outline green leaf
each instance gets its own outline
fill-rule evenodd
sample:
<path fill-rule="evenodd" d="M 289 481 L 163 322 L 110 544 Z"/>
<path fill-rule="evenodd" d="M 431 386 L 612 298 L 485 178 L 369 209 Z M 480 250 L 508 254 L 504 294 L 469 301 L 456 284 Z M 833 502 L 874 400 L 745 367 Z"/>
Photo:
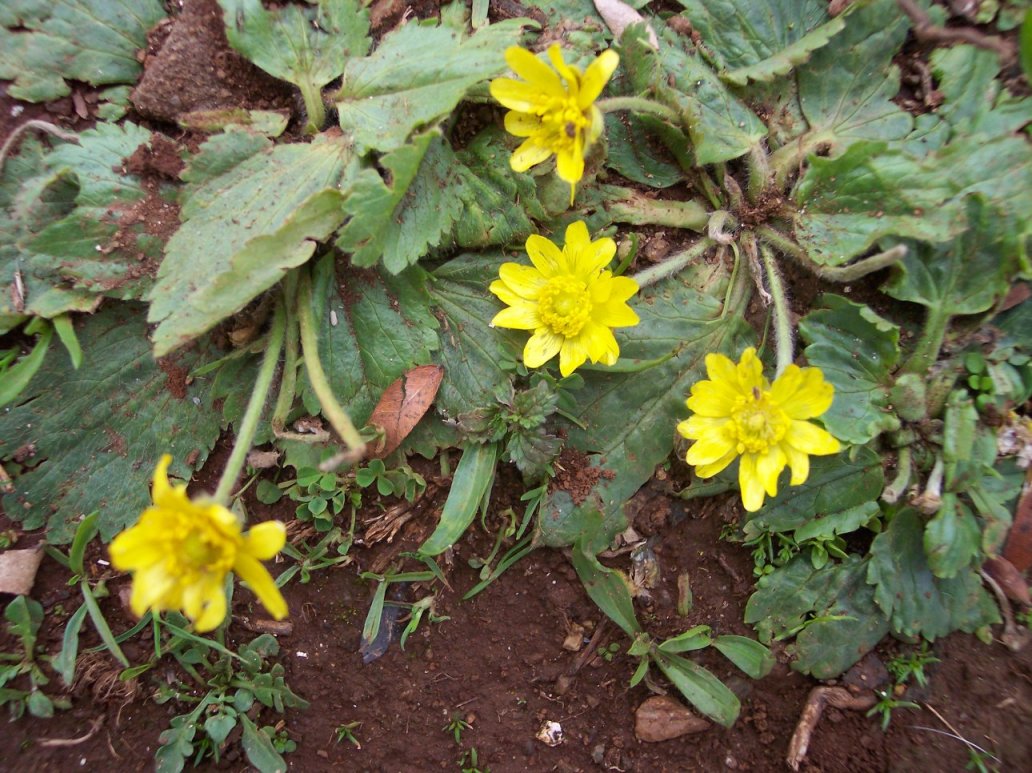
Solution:
<path fill-rule="evenodd" d="M 628 179 L 653 188 L 669 188 L 684 179 L 684 174 L 679 166 L 672 162 L 671 155 L 650 131 L 650 117 L 629 113 L 622 114 L 608 113 L 605 117 L 605 130 L 608 147 L 605 165 Z"/>
<path fill-rule="evenodd" d="M 971 632 L 984 625 L 998 622 L 997 606 L 984 589 L 977 573 L 973 571 L 960 572 L 952 579 L 940 579 L 933 576 L 924 548 L 924 527 L 916 510 L 907 507 L 895 515 L 884 532 L 878 535 L 872 543 L 867 582 L 876 585 L 875 600 L 891 621 L 894 632 L 906 636 L 922 635 L 931 640 L 958 630 Z"/>
<path fill-rule="evenodd" d="M 643 631 L 636 617 L 631 596 L 626 581 L 619 571 L 601 565 L 593 553 L 578 541 L 572 548 L 571 559 L 579 578 L 592 601 L 632 639 Z"/>
<path fill-rule="evenodd" d="M 878 511 L 877 500 L 883 489 L 884 479 L 880 457 L 867 447 L 856 447 L 851 454 L 843 453 L 833 456 L 811 458 L 810 475 L 804 484 L 785 488 L 761 510 L 750 517 L 743 528 L 748 538 L 770 532 L 783 532 L 799 529 L 813 520 L 860 508 L 855 521 L 865 523 Z"/>
<path fill-rule="evenodd" d="M 204 721 L 204 730 L 217 748 L 221 746 L 225 741 L 230 733 L 235 727 L 237 723 L 237 717 L 233 715 L 222 713 L 210 716 Z"/>
<path fill-rule="evenodd" d="M 73 613 L 66 624 L 62 639 L 62 647 L 59 653 L 52 659 L 51 664 L 54 669 L 59 675 L 66 686 L 71 687 L 73 683 L 79 644 L 79 638 L 82 626 L 88 611 L 87 605 L 83 604 Z"/>
<path fill-rule="evenodd" d="M 1027 79 L 1032 82 L 1032 12 L 1026 11 L 1019 35 L 1020 57 L 1021 65 Z"/>
<path fill-rule="evenodd" d="M 425 273 L 417 267 L 394 277 L 381 273 L 352 271 L 346 274 L 342 284 L 337 281 L 335 258 L 331 255 L 319 260 L 313 271 L 313 313 L 317 326 L 320 354 L 331 388 L 358 427 L 364 424 L 383 393 L 396 379 L 415 366 L 429 364 L 433 353 L 440 345 L 436 330 L 440 325 L 429 309 Z M 319 412 L 319 404 L 305 374 L 300 377 L 305 405 L 314 414 Z"/>
<path fill-rule="evenodd" d="M 711 627 L 706 625 L 697 625 L 678 635 L 665 640 L 657 648 L 667 654 L 677 654 L 689 651 L 694 651 L 708 647 L 714 643 L 711 635 Z"/>
<path fill-rule="evenodd" d="M 873 589 L 865 583 L 868 562 L 853 555 L 841 563 L 829 563 L 820 569 L 815 569 L 806 555 L 800 555 L 757 582 L 757 590 L 747 602 L 744 622 L 754 625 L 762 641 L 769 641 L 772 637 L 783 638 L 796 632 L 794 669 L 821 679 L 833 678 L 850 667 L 879 642 L 889 629 L 885 614 L 874 604 Z"/>
<path fill-rule="evenodd" d="M 358 0 L 318 0 L 314 6 L 288 5 L 273 11 L 266 11 L 259 0 L 218 0 L 225 14 L 226 37 L 231 46 L 267 73 L 298 86 L 306 96 L 318 96 L 320 90 L 343 73 L 347 60 L 364 55 L 369 51 L 369 13 Z"/>
<path fill-rule="evenodd" d="M 0 80 L 15 80 L 8 90 L 10 97 L 32 102 L 50 101 L 69 94 L 70 88 L 64 79 L 82 81 L 97 85 L 136 82 L 142 69 L 135 55 L 147 46 L 147 32 L 166 16 L 162 3 L 157 0 L 65 0 L 59 3 L 48 3 L 37 0 L 6 0 L 0 14 Z"/>
<path fill-rule="evenodd" d="M 53 333 L 53 329 L 51 325 L 44 324 L 42 331 L 31 352 L 20 359 L 13 365 L 0 374 L 0 407 L 4 406 L 15 400 L 25 389 L 44 363 Z"/>
<path fill-rule="evenodd" d="M 746 637 L 734 635 L 721 635 L 714 639 L 713 646 L 745 673 L 753 679 L 760 679 L 768 675 L 775 663 L 774 657 L 768 648 L 753 639 Z"/>
<path fill-rule="evenodd" d="M 785 75 L 795 66 L 808 60 L 813 51 L 823 46 L 845 26 L 844 15 L 828 20 L 826 4 L 816 0 L 773 0 L 762 5 L 748 0 L 720 0 L 716 3 L 699 0 L 679 0 L 694 30 L 698 31 L 704 44 L 711 50 L 725 80 L 741 87 L 749 81 L 768 81 L 779 75 Z"/>
<path fill-rule="evenodd" d="M 376 170 L 366 169 L 354 181 L 343 207 L 352 218 L 341 231 L 337 246 L 352 253 L 352 262 L 359 267 L 373 266 L 380 258 L 389 272 L 397 274 L 426 255 L 429 247 L 436 246 L 462 213 L 462 203 L 457 197 L 447 195 L 444 189 L 454 164 L 454 155 L 435 130 L 415 137 L 411 142 L 382 157 L 379 163 L 389 171 L 390 188 Z"/>
<path fill-rule="evenodd" d="M 899 89 L 899 68 L 893 64 L 893 58 L 905 39 L 909 24 L 893 0 L 874 0 L 849 15 L 845 28 L 826 45 L 813 53 L 809 62 L 800 66 L 797 72 L 800 105 L 810 128 L 801 144 L 811 148 L 826 144 L 831 146 L 832 155 L 836 155 L 858 140 L 898 140 L 909 133 L 913 124 L 913 117 L 891 101 Z"/>
<path fill-rule="evenodd" d="M 80 330 L 85 365 L 76 372 L 66 357 L 50 357 L 24 392 L 22 402 L 0 415 L 0 457 L 8 458 L 24 444 L 35 443 L 34 468 L 15 479 L 15 492 L 4 496 L 4 510 L 21 521 L 24 528 L 48 527 L 48 542 L 59 544 L 71 541 L 81 515 L 98 509 L 101 537 L 106 540 L 135 520 L 149 501 L 147 480 L 161 453 L 174 454 L 173 473 L 189 480 L 191 469 L 182 461 L 196 451 L 194 465 L 201 465 L 220 433 L 219 415 L 211 408 L 207 380 L 198 379 L 188 387 L 176 379 L 210 356 L 206 346 L 156 364 L 148 347 L 143 310 L 137 304 L 123 304 L 106 308 L 86 319 Z"/>
<path fill-rule="evenodd" d="M 936 577 L 947 579 L 954 577 L 963 570 L 973 568 L 981 554 L 982 533 L 977 521 L 967 506 L 959 501 L 955 494 L 945 493 L 942 497 L 942 505 L 933 518 L 926 524 L 923 541 L 929 568 Z"/>
<path fill-rule="evenodd" d="M 684 50 L 681 37 L 664 27 L 659 37 L 660 47 L 658 52 L 651 47 L 643 24 L 629 27 L 621 39 L 622 61 L 634 90 L 654 92 L 655 97 L 677 110 L 681 115 L 694 149 L 696 164 L 700 165 L 732 160 L 746 154 L 766 133 L 766 128 L 753 112 L 734 96 L 698 54 Z"/>
<path fill-rule="evenodd" d="M 840 440 L 854 444 L 864 444 L 885 431 L 899 428 L 899 421 L 890 410 L 889 393 L 892 383 L 891 374 L 899 362 L 899 327 L 874 313 L 867 305 L 853 303 L 840 296 L 826 293 L 817 299 L 818 309 L 810 312 L 799 324 L 799 332 L 808 345 L 805 350 L 808 363 L 821 369 L 825 378 L 836 390 L 831 408 L 820 417 L 825 427 Z"/>
<path fill-rule="evenodd" d="M 166 256 L 160 267 L 157 283 L 150 294 L 149 321 L 159 323 L 153 335 L 156 354 L 163 355 L 200 335 L 277 283 L 288 270 L 304 263 L 312 256 L 318 240 L 324 239 L 344 220 L 339 187 L 353 173 L 352 152 L 345 140 L 322 135 L 310 144 L 283 144 L 253 156 L 193 189 L 180 212 L 184 223 L 166 245 Z M 196 255 L 205 254 L 205 261 L 197 262 Z"/>
<path fill-rule="evenodd" d="M 239 716 L 243 732 L 242 743 L 248 761 L 262 773 L 286 773 L 287 766 L 281 755 L 277 752 L 268 736 L 260 730 L 246 714 L 242 713 Z"/>
<path fill-rule="evenodd" d="M 448 495 L 441 513 L 440 521 L 432 534 L 420 547 L 418 552 L 428 556 L 435 556 L 445 551 L 458 541 L 475 517 L 478 510 L 490 494 L 494 479 L 499 449 L 496 444 L 485 443 L 466 447 L 456 468 Z"/>
<path fill-rule="evenodd" d="M 518 360 L 526 339 L 520 332 L 490 328 L 490 321 L 502 306 L 487 290 L 491 281 L 497 278 L 500 264 L 510 257 L 500 252 L 460 255 L 437 269 L 428 288 L 432 301 L 445 319 L 440 332 L 441 346 L 437 361 L 446 369 L 436 401 L 438 409 L 453 418 L 476 408 L 494 406 L 496 393 L 510 381 L 509 373 L 502 369 L 501 362 Z"/>
<path fill-rule="evenodd" d="M 1008 270 L 1012 253 L 1004 240 L 1010 235 L 1000 231 L 1000 220 L 981 197 L 972 197 L 968 203 L 968 229 L 955 241 L 940 247 L 913 246 L 898 267 L 892 279 L 882 289 L 892 297 L 937 309 L 947 309 L 950 315 L 975 314 L 988 310 L 997 297 L 1007 290 L 1010 278 Z"/>
<path fill-rule="evenodd" d="M 420 126 L 429 126 L 452 111 L 472 85 L 505 71 L 504 48 L 517 42 L 521 25 L 517 18 L 489 25 L 467 38 L 448 27 L 414 23 L 403 25 L 387 35 L 370 57 L 348 60 L 345 68 L 342 87 L 336 98 L 341 129 L 353 136 L 359 146 L 384 152 L 400 148 L 412 132 Z"/>
<path fill-rule="evenodd" d="M 83 563 L 85 550 L 88 543 L 95 537 L 98 530 L 97 523 L 99 512 L 92 512 L 83 519 L 77 529 L 69 551 L 68 560 L 69 567 L 74 574 L 85 578 L 85 572 Z"/>
<path fill-rule="evenodd" d="M 709 352 L 723 352 L 736 357 L 752 335 L 735 309 L 723 309 L 721 301 L 727 288 L 726 268 L 698 262 L 675 277 L 648 288 L 629 302 L 642 319 L 639 325 L 615 331 L 621 350 L 620 360 L 612 372 L 603 367 L 586 372 L 586 386 L 577 393 L 576 417 L 583 426 L 568 429 L 568 445 L 588 454 L 590 473 L 599 475 L 595 487 L 582 502 L 574 503 L 567 491 L 552 491 L 540 510 L 535 541 L 550 546 L 564 546 L 590 534 L 595 552 L 603 550 L 612 536 L 623 528 L 622 506 L 652 475 L 656 466 L 665 460 L 673 447 L 675 425 L 689 414 L 684 403 L 692 384 L 705 377 L 704 358 Z M 656 360 L 660 363 L 635 373 L 636 365 Z"/>
<path fill-rule="evenodd" d="M 719 679 L 706 669 L 678 655 L 669 655 L 657 650 L 654 656 L 656 663 L 667 677 L 688 701 L 704 715 L 725 727 L 733 725 L 740 711 L 740 700 Z"/>
<path fill-rule="evenodd" d="M 935 113 L 950 126 L 952 135 L 975 136 L 999 136 L 1018 131 L 1032 120 L 1032 98 L 1014 98 L 997 78 L 1000 70 L 1000 61 L 996 53 L 968 45 L 933 50 L 930 60 L 931 68 L 937 80 L 938 90 L 945 100 Z"/>

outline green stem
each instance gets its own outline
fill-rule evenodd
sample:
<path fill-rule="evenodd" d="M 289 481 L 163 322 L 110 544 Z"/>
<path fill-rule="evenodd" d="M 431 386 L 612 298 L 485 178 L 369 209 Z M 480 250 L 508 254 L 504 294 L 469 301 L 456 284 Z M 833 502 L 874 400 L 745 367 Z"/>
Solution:
<path fill-rule="evenodd" d="M 611 97 L 605 99 L 597 100 L 595 104 L 603 113 L 619 111 L 629 111 L 654 115 L 675 125 L 681 125 L 681 119 L 678 112 L 665 105 L 643 97 Z"/>
<path fill-rule="evenodd" d="M 754 203 L 758 201 L 769 181 L 771 173 L 768 154 L 762 144 L 758 142 L 752 147 L 748 156 L 748 163 L 749 175 L 746 192 L 750 201 Z"/>
<path fill-rule="evenodd" d="M 317 335 L 312 307 L 312 285 L 310 273 L 304 270 L 299 278 L 298 295 L 298 314 L 302 352 L 309 381 L 318 399 L 324 415 L 348 448 L 346 460 L 358 460 L 365 452 L 365 444 L 344 408 L 337 401 L 323 369 L 319 355 Z"/>
<path fill-rule="evenodd" d="M 656 225 L 688 229 L 700 232 L 704 230 L 708 221 L 708 215 L 703 205 L 695 200 L 684 201 L 651 199 L 633 193 L 628 199 L 611 202 L 606 208 L 613 221 L 638 225 Z"/>
<path fill-rule="evenodd" d="M 774 181 L 774 187 L 780 190 L 785 188 L 789 174 L 793 171 L 801 169 L 803 161 L 809 153 L 817 149 L 822 143 L 831 141 L 834 137 L 830 132 L 822 131 L 814 134 L 808 134 L 780 148 L 770 155 L 769 162 Z"/>
<path fill-rule="evenodd" d="M 770 293 L 773 299 L 774 311 L 776 357 L 776 375 L 780 376 L 788 366 L 794 362 L 794 341 L 791 317 L 784 285 L 772 251 L 767 245 L 760 245 L 760 251 Z"/>
<path fill-rule="evenodd" d="M 284 305 L 286 310 L 285 333 L 284 362 L 279 392 L 271 421 L 274 432 L 282 432 L 289 418 L 289 413 L 295 399 L 299 351 L 298 323 L 292 301 L 296 296 L 297 272 L 289 272 L 285 278 L 283 290 Z"/>
<path fill-rule="evenodd" d="M 677 274 L 688 265 L 701 257 L 708 249 L 714 245 L 713 241 L 707 238 L 702 238 L 686 250 L 632 276 L 639 287 L 643 289 L 662 280 Z"/>
<path fill-rule="evenodd" d="M 735 257 L 720 317 L 723 319 L 731 309 L 740 309 L 744 312 L 750 299 L 752 286 L 749 275 L 749 271 L 743 269 L 741 255 L 736 243 L 732 242 L 730 246 Z"/>
<path fill-rule="evenodd" d="M 299 84 L 308 119 L 305 129 L 305 134 L 316 134 L 323 128 L 326 118 L 326 111 L 321 88 L 306 79 Z"/>
<path fill-rule="evenodd" d="M 929 368 L 936 360 L 945 338 L 946 331 L 951 315 L 950 310 L 945 305 L 930 305 L 927 311 L 927 315 L 921 335 L 915 348 L 904 365 L 901 372 L 906 373 L 925 374 Z"/>
<path fill-rule="evenodd" d="M 282 302 L 276 304 L 262 363 L 244 415 L 238 427 L 237 435 L 231 455 L 224 468 L 213 497 L 214 501 L 225 506 L 229 505 L 232 489 L 243 467 L 247 454 L 251 448 L 261 414 L 269 394 L 283 342 L 285 323 L 285 313 Z"/>
<path fill-rule="evenodd" d="M 899 245 L 880 253 L 860 259 L 849 265 L 835 267 L 817 265 L 801 247 L 777 230 L 767 225 L 761 225 L 756 228 L 757 235 L 764 241 L 790 257 L 802 266 L 822 279 L 838 283 L 846 283 L 855 281 L 869 274 L 895 264 L 908 254 L 906 245 Z"/>

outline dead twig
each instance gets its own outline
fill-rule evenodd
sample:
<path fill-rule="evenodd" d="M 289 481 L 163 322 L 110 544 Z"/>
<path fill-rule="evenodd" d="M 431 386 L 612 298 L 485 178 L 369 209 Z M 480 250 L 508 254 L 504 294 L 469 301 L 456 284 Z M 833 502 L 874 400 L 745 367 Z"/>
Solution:
<path fill-rule="evenodd" d="M 232 618 L 243 627 L 248 630 L 257 633 L 267 633 L 276 636 L 289 636 L 293 631 L 293 624 L 289 621 L 278 621 L 262 619 L 251 620 L 249 617 L 235 616 Z"/>
<path fill-rule="evenodd" d="M 970 44 L 996 53 L 1003 62 L 1013 61 L 1016 52 L 1008 42 L 999 37 L 985 34 L 973 27 L 940 27 L 935 25 L 928 14 L 913 0 L 897 0 L 898 6 L 910 19 L 913 24 L 913 31 L 917 39 L 923 42 L 950 44 L 963 43 Z"/>
<path fill-rule="evenodd" d="M 832 706 L 836 708 L 861 711 L 871 709 L 876 703 L 876 696 L 869 692 L 856 695 L 842 687 L 818 687 L 811 690 L 790 743 L 786 761 L 792 770 L 797 771 L 805 758 L 814 731 L 826 706 Z"/>
<path fill-rule="evenodd" d="M 1010 603 L 1005 593 L 995 579 L 983 569 L 979 573 L 983 580 L 989 587 L 995 596 L 1004 619 L 1004 631 L 1000 638 L 1004 645 L 1013 652 L 1018 652 L 1028 644 L 1028 636 L 1021 633 L 1015 623 Z"/>

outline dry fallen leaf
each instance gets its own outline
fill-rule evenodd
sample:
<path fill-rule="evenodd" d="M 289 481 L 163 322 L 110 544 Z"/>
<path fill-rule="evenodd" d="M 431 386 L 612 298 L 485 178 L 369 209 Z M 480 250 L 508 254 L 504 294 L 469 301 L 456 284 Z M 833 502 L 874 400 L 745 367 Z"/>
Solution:
<path fill-rule="evenodd" d="M 369 458 L 383 458 L 397 449 L 427 411 L 435 398 L 445 371 L 440 365 L 424 365 L 411 369 L 387 388 L 369 419 L 369 424 L 376 425 L 383 429 L 385 437 L 383 446 L 369 454 Z"/>
<path fill-rule="evenodd" d="M 612 32 L 615 38 L 619 39 L 627 27 L 637 23 L 645 23 L 647 29 L 650 45 L 658 50 L 658 40 L 652 26 L 646 22 L 640 13 L 630 6 L 620 0 L 593 0 L 598 12 Z"/>
<path fill-rule="evenodd" d="M 1028 606 L 1032 606 L 1028 585 L 1022 573 L 1006 558 L 995 556 L 987 559 L 983 567 L 984 571 L 994 579 L 1008 598 L 1013 601 Z"/>
<path fill-rule="evenodd" d="M 9 593 L 15 595 L 27 595 L 31 591 L 39 565 L 43 555 L 43 545 L 41 544 L 33 548 L 20 550 L 8 550 L 0 553 L 0 593 Z"/>
<path fill-rule="evenodd" d="M 1018 501 L 1013 522 L 1002 555 L 1020 572 L 1027 571 L 1032 565 L 1032 487 L 1027 483 Z"/>

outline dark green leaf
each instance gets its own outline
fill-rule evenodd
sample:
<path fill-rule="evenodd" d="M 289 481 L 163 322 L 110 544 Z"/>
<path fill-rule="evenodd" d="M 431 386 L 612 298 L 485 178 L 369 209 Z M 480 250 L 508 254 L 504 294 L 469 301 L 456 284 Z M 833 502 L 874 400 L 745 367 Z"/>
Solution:
<path fill-rule="evenodd" d="M 270 738 L 257 727 L 247 715 L 242 713 L 239 717 L 243 730 L 242 743 L 248 761 L 262 773 L 286 773 L 287 766 L 281 755 L 275 749 Z"/>
<path fill-rule="evenodd" d="M 489 495 L 493 484 L 498 453 L 498 445 L 485 443 L 466 447 L 456 468 L 449 493 L 441 513 L 440 521 L 432 534 L 419 548 L 419 552 L 428 556 L 435 556 L 448 549 L 460 538 L 473 520 L 485 499 Z"/>
<path fill-rule="evenodd" d="M 589 596 L 599 608 L 629 636 L 633 638 L 643 631 L 634 612 L 633 602 L 625 579 L 620 572 L 601 565 L 593 553 L 586 549 L 582 543 L 576 543 L 571 550 L 571 559 L 579 577 Z"/>
<path fill-rule="evenodd" d="M 670 655 L 657 651 L 655 655 L 655 662 L 683 696 L 701 713 L 725 727 L 730 727 L 736 720 L 740 711 L 740 701 L 719 679 L 706 669 L 679 655 Z"/>
<path fill-rule="evenodd" d="M 745 673 L 753 679 L 760 679 L 766 676 L 774 666 L 775 660 L 769 649 L 753 639 L 735 635 L 721 635 L 714 639 L 713 646 Z"/>

